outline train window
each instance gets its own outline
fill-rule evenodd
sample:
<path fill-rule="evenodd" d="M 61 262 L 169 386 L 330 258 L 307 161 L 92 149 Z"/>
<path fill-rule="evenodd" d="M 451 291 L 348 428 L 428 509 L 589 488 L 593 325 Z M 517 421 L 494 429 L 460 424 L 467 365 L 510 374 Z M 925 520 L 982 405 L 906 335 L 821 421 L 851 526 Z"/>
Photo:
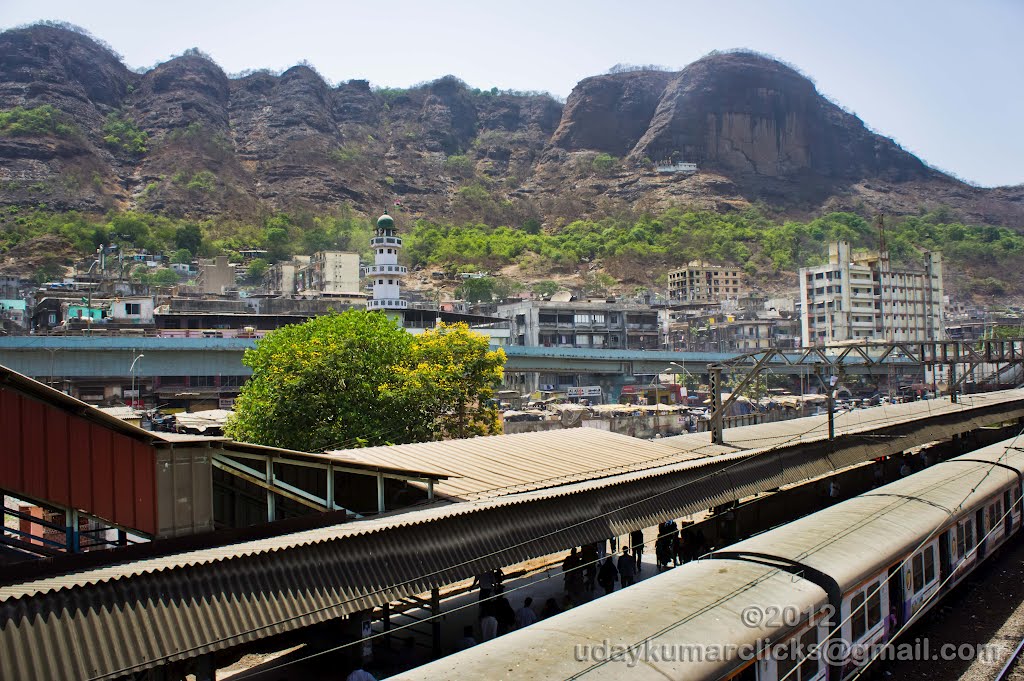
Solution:
<path fill-rule="evenodd" d="M 965 547 L 967 552 L 971 550 L 975 547 L 973 528 L 973 523 L 971 519 L 964 520 Z"/>
<path fill-rule="evenodd" d="M 965 523 L 960 523 L 957 527 L 957 534 L 958 554 L 961 556 L 965 556 L 968 549 L 966 545 L 965 530 Z"/>
<path fill-rule="evenodd" d="M 852 641 L 859 641 L 865 634 L 867 630 L 864 605 L 865 601 L 865 597 L 863 591 L 852 597 L 850 606 L 852 631 Z"/>
<path fill-rule="evenodd" d="M 730 677 L 729 681 L 757 681 L 756 663 L 750 664 L 738 673 Z"/>
<path fill-rule="evenodd" d="M 870 594 L 867 599 L 867 624 L 868 628 L 874 628 L 881 620 L 881 590 L 879 585 L 872 585 L 870 588 Z"/>
<path fill-rule="evenodd" d="M 799 668 L 799 679 L 804 680 L 812 678 L 819 670 L 819 656 L 809 654 L 818 646 L 818 630 L 817 626 L 813 626 L 800 636 L 801 649 L 805 656 L 800 663 Z"/>
<path fill-rule="evenodd" d="M 776 679 L 785 679 L 793 681 L 797 681 L 797 676 L 794 672 L 796 665 L 796 660 L 791 658 L 788 650 L 781 651 L 780 658 L 776 658 Z"/>
<path fill-rule="evenodd" d="M 931 583 L 935 578 L 934 548 L 932 546 L 928 546 L 924 551 L 924 567 L 925 571 L 924 580 L 925 584 Z"/>
<path fill-rule="evenodd" d="M 913 593 L 916 593 L 922 590 L 924 583 L 924 579 L 923 558 L 922 554 L 917 554 L 913 557 L 912 564 L 913 579 L 912 588 Z"/>

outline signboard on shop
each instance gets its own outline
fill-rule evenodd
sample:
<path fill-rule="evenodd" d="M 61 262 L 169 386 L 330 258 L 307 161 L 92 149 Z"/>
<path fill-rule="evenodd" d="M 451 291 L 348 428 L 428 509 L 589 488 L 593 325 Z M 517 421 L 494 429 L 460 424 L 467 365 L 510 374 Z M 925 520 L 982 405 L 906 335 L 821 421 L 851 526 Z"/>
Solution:
<path fill-rule="evenodd" d="M 590 397 L 600 397 L 602 394 L 602 390 L 600 386 L 581 386 L 577 387 L 569 387 L 567 390 L 567 396 L 571 398 Z"/>

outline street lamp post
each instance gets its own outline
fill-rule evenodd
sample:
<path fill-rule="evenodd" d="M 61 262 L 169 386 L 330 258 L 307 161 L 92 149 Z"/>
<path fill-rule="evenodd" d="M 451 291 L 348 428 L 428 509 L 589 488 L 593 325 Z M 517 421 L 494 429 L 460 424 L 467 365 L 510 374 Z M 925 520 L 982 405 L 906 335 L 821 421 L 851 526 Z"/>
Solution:
<path fill-rule="evenodd" d="M 144 354 L 140 353 L 133 360 L 130 367 L 130 372 L 132 379 L 132 386 L 133 408 L 138 401 L 139 396 L 136 392 L 136 381 L 135 366 L 138 361 L 144 357 Z"/>

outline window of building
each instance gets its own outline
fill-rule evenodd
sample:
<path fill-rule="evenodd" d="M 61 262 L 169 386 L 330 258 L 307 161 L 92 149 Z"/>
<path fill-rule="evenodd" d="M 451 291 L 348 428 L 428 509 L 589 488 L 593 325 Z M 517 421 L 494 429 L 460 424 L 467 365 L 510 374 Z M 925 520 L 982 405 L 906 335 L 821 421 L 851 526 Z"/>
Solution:
<path fill-rule="evenodd" d="M 141 315 L 141 303 L 125 303 L 125 314 L 131 316 L 136 316 Z"/>

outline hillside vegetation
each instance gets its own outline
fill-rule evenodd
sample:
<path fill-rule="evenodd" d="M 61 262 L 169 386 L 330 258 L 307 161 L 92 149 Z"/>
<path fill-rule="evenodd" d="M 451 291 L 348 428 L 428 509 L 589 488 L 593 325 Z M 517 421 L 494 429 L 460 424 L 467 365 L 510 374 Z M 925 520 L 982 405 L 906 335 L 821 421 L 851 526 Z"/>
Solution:
<path fill-rule="evenodd" d="M 754 209 L 724 214 L 700 210 L 671 209 L 657 214 L 574 221 L 558 229 L 547 229 L 534 219 L 517 226 L 418 220 L 402 230 L 406 245 L 403 256 L 408 265 L 455 271 L 512 269 L 512 278 L 525 282 L 582 271 L 599 273 L 609 285 L 664 286 L 666 271 L 695 259 L 741 266 L 754 283 L 774 283 L 776 287 L 791 283 L 785 275 L 826 260 L 828 242 L 843 238 L 857 248 L 878 248 L 878 230 L 870 221 L 851 213 L 836 212 L 808 221 L 777 221 Z M 266 248 L 270 262 L 320 250 L 358 251 L 368 262 L 371 221 L 346 209 L 332 215 L 274 214 L 254 223 L 229 218 L 193 221 L 143 212 L 112 212 L 100 218 L 79 213 L 8 207 L 0 219 L 0 254 L 45 235 L 61 237 L 84 257 L 102 243 L 175 254 L 176 259 L 225 253 L 237 259 L 238 249 Z M 947 264 L 947 290 L 984 295 L 1021 294 L 1020 272 L 1024 271 L 1024 236 L 1004 227 L 963 224 L 945 209 L 917 216 L 899 219 L 886 225 L 886 242 L 895 264 L 915 265 L 926 250 L 942 251 Z"/>

